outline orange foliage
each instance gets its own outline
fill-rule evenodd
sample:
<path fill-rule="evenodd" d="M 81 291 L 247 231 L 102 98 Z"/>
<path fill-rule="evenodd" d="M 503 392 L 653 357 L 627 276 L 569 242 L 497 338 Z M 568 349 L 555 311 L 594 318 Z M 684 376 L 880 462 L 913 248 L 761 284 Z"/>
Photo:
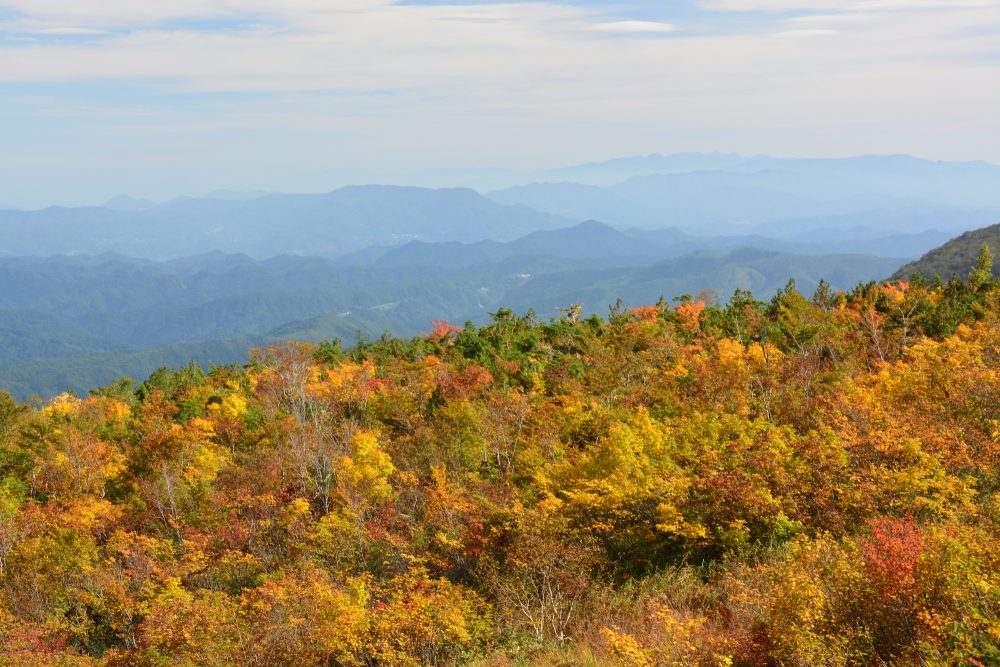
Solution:
<path fill-rule="evenodd" d="M 705 303 L 702 299 L 698 301 L 678 304 L 675 308 L 681 323 L 684 328 L 691 331 L 697 331 L 700 327 L 700 319 L 702 314 L 705 309 Z"/>
<path fill-rule="evenodd" d="M 460 326 L 453 325 L 447 320 L 431 320 L 432 328 L 431 332 L 426 336 L 429 341 L 441 343 L 449 340 L 462 330 Z"/>

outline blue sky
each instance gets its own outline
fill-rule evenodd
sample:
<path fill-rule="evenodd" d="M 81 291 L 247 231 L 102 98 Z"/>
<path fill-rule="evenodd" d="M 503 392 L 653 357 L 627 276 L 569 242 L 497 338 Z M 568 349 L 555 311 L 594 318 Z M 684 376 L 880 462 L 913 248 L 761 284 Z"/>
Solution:
<path fill-rule="evenodd" d="M 442 184 L 466 167 L 499 167 L 528 171 L 631 154 L 717 150 L 797 156 L 908 153 L 936 159 L 983 159 L 1000 163 L 1000 2 L 990 0 L 733 0 L 522 2 L 391 0 L 174 0 L 158 3 L 129 0 L 0 0 L 0 205 L 32 206 L 96 202 L 122 192 L 159 199 L 220 188 L 318 191 L 353 182 L 384 181 Z"/>

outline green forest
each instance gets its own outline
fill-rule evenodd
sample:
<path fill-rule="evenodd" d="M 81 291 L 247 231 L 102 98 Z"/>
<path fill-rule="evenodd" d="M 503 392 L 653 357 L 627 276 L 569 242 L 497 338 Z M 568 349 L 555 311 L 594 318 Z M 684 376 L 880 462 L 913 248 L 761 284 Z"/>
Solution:
<path fill-rule="evenodd" d="M 558 665 L 991 665 L 1000 663 L 1000 287 L 985 251 L 967 277 L 869 283 L 843 293 L 823 283 L 804 294 L 791 282 L 766 303 L 739 289 L 726 303 L 691 295 L 638 308 L 613 307 L 603 318 L 571 306 L 553 320 L 500 308 L 482 326 L 435 321 L 414 339 L 384 338 L 358 344 L 274 342 L 253 352 L 246 365 L 160 369 L 139 385 L 126 378 L 90 392 L 27 405 L 0 391 L 0 654 L 4 665 L 131 666 L 156 665 L 473 666 Z"/>
<path fill-rule="evenodd" d="M 629 307 L 653 303 L 661 296 L 712 289 L 726 296 L 738 288 L 772 296 L 792 276 L 805 291 L 813 291 L 821 278 L 843 289 L 887 276 L 904 260 L 846 254 L 816 256 L 741 247 L 741 240 L 729 240 L 737 246 L 686 254 L 682 243 L 663 246 L 631 237 L 598 223 L 529 235 L 514 243 L 440 244 L 412 242 L 404 246 L 371 250 L 384 254 L 374 264 L 369 256 L 339 259 L 290 255 L 262 260 L 213 252 L 165 263 L 114 255 L 0 258 L 0 385 L 22 401 L 37 393 L 47 399 L 68 390 L 84 394 L 125 374 L 142 379 L 161 366 L 244 363 L 249 348 L 284 340 L 315 342 L 339 337 L 353 344 L 361 334 L 370 340 L 386 331 L 407 337 L 423 329 L 430 318 L 484 324 L 498 308 L 554 314 L 555 307 L 581 302 L 585 314 L 602 313 L 619 298 Z"/>
<path fill-rule="evenodd" d="M 937 275 L 947 278 L 954 276 L 963 276 L 967 274 L 977 253 L 984 244 L 989 248 L 1000 248 L 1000 224 L 996 224 L 967 232 L 930 251 L 919 260 L 906 264 L 894 274 L 894 278 L 904 279 L 916 273 L 927 276 Z M 998 267 L 994 266 L 994 275 Z"/>

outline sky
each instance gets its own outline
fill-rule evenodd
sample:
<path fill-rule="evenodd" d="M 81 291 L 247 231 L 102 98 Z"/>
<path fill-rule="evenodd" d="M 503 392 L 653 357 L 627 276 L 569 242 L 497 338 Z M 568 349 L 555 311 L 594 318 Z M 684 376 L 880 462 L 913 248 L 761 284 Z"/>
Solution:
<path fill-rule="evenodd" d="M 696 151 L 823 157 L 905 153 L 933 159 L 1000 161 L 1000 0 L 576 0 L 527 2 L 407 0 L 0 0 L 0 206 L 88 205 L 122 193 L 158 199 L 222 188 L 321 192 L 347 183 L 384 182 L 435 184 L 472 178 L 460 169 L 499 168 L 528 172 L 621 156 Z"/>

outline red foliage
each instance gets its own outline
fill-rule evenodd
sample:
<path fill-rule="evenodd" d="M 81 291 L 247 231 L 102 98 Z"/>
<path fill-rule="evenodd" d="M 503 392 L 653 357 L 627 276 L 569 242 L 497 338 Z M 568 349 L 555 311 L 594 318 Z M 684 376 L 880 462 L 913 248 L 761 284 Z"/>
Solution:
<path fill-rule="evenodd" d="M 219 526 L 215 530 L 215 536 L 227 550 L 241 550 L 247 548 L 251 540 L 251 532 L 235 511 L 228 512 L 228 521 Z"/>
<path fill-rule="evenodd" d="M 69 640 L 65 633 L 48 631 L 36 628 L 21 628 L 18 633 L 19 644 L 26 647 L 30 652 L 36 655 L 52 655 L 60 653 L 69 645 Z"/>
<path fill-rule="evenodd" d="M 916 567 L 925 549 L 925 540 L 922 530 L 911 515 L 897 518 L 880 517 L 868 521 L 870 536 L 861 540 L 861 545 L 865 560 L 864 567 L 870 581 L 886 597 L 897 597 L 909 596 L 914 592 Z"/>
<path fill-rule="evenodd" d="M 460 398 L 467 399 L 477 394 L 493 383 L 493 377 L 487 369 L 477 364 L 471 364 L 459 372 L 442 372 L 437 381 L 437 385 L 447 399 Z"/>
<path fill-rule="evenodd" d="M 451 324 L 449 320 L 431 320 L 432 329 L 430 333 L 426 335 L 427 339 L 433 342 L 443 342 L 449 339 L 462 330 L 462 328 Z"/>
<path fill-rule="evenodd" d="M 387 378 L 370 378 L 367 383 L 368 388 L 377 391 L 391 388 L 392 384 L 392 380 Z"/>

